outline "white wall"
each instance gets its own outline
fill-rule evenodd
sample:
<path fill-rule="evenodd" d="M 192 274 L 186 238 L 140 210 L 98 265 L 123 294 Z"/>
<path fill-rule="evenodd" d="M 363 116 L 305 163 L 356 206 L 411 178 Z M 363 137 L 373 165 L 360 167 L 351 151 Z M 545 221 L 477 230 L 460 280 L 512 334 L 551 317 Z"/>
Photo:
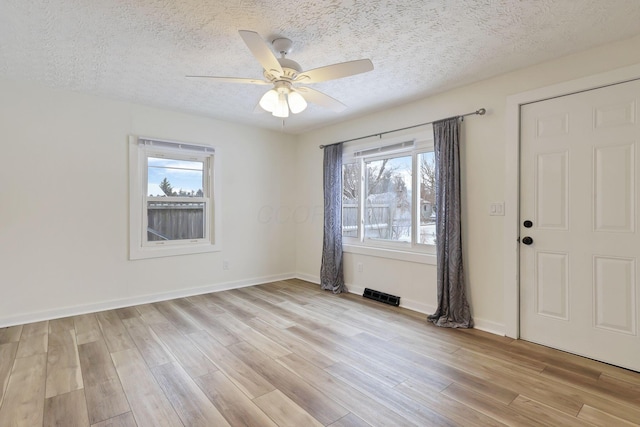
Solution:
<path fill-rule="evenodd" d="M 0 80 L 0 132 L 1 148 L 0 187 L 0 326 L 186 294 L 261 282 L 295 275 L 295 231 L 289 223 L 269 218 L 270 207 L 294 206 L 294 170 L 288 166 L 295 162 L 295 137 L 226 123 L 210 119 L 67 92 L 50 90 L 25 83 Z M 128 134 L 136 134 L 174 140 L 215 145 L 220 154 L 222 173 L 222 252 L 134 261 L 128 261 Z M 222 259 L 229 261 L 230 270 L 222 270 Z"/>
<path fill-rule="evenodd" d="M 231 287 L 294 276 L 318 281 L 322 242 L 322 153 L 318 145 L 487 108 L 487 116 L 466 118 L 462 148 L 464 253 L 471 306 L 478 327 L 503 332 L 503 218 L 488 216 L 489 203 L 505 198 L 505 146 L 516 141 L 505 141 L 505 97 L 520 92 L 640 62 L 640 36 L 420 100 L 416 102 L 295 137 L 236 125 L 200 117 L 39 87 L 31 84 L 0 80 L 0 142 L 1 146 L 0 189 L 0 326 Z M 133 261 L 128 261 L 128 188 L 127 137 L 132 134 L 216 145 L 222 158 L 223 252 Z M 435 266 L 346 253 L 344 275 L 350 287 L 360 293 L 365 286 L 402 296 L 402 304 L 429 313 L 436 305 Z M 222 270 L 222 259 L 229 260 L 230 270 Z M 363 262 L 364 272 L 356 272 L 355 263 Z"/>
<path fill-rule="evenodd" d="M 505 200 L 505 147 L 518 141 L 505 141 L 505 109 L 507 96 L 548 85 L 594 74 L 640 62 L 640 36 L 524 69 L 434 96 L 412 103 L 304 134 L 297 146 L 298 184 L 299 206 L 322 207 L 322 152 L 317 145 L 325 144 L 474 111 L 482 107 L 488 110 L 487 116 L 473 116 L 465 119 L 463 126 L 463 141 L 461 145 L 464 252 L 469 297 L 477 327 L 499 333 L 504 333 L 503 301 L 504 289 L 503 217 L 489 216 L 489 203 Z M 401 296 L 403 305 L 426 312 L 432 311 L 436 305 L 435 266 L 346 253 L 344 263 L 346 280 L 351 289 L 360 292 L 367 287 Z M 297 224 L 296 248 L 298 276 L 318 282 L 322 242 L 321 218 Z M 357 262 L 363 263 L 364 271 L 358 274 L 355 267 Z"/>

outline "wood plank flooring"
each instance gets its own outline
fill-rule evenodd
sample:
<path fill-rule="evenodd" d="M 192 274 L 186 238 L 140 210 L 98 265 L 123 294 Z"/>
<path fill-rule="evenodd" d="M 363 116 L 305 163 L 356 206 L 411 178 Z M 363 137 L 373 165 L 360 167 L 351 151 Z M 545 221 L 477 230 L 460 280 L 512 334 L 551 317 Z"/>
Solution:
<path fill-rule="evenodd" d="M 522 341 L 509 339 L 474 330 L 441 329 L 427 323 L 424 315 L 366 300 L 356 295 L 333 295 L 301 280 L 287 280 L 258 286 L 0 329 L 0 426 L 254 426 L 258 427 L 291 426 L 373 427 L 382 426 L 640 426 L 640 374 Z"/>

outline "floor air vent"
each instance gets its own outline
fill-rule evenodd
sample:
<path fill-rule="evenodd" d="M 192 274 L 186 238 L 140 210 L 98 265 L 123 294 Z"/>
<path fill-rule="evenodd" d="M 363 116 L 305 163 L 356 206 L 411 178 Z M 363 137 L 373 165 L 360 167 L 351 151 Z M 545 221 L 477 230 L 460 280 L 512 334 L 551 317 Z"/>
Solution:
<path fill-rule="evenodd" d="M 395 306 L 399 306 L 400 298 L 399 296 L 396 296 L 385 293 L 367 288 L 364 289 L 363 297 L 367 298 L 387 304 Z"/>

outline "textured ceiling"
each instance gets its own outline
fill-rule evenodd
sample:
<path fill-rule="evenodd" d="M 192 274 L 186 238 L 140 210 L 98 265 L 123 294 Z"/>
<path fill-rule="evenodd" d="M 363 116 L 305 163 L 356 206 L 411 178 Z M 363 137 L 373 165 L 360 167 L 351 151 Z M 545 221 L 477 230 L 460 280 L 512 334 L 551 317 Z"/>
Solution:
<path fill-rule="evenodd" d="M 237 33 L 240 28 L 256 31 L 270 41 L 280 35 L 295 41 L 290 56 L 306 70 L 352 59 L 371 58 L 375 68 L 372 72 L 311 86 L 345 103 L 349 108 L 340 114 L 311 105 L 306 111 L 285 120 L 283 131 L 297 133 L 385 108 L 488 77 L 617 40 L 640 34 L 640 0 L 302 0 L 294 1 L 260 0 L 0 0 L 0 77 L 39 82 L 47 86 L 173 109 L 270 129 L 281 129 L 283 122 L 267 113 L 253 112 L 258 100 L 268 87 L 219 83 L 184 78 L 189 74 L 262 78 L 262 70 Z"/>

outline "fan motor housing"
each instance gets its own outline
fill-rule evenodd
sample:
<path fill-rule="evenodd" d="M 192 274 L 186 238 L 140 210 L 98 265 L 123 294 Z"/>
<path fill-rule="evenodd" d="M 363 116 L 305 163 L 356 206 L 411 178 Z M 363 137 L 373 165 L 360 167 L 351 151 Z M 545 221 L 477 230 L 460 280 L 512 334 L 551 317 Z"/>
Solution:
<path fill-rule="evenodd" d="M 278 61 L 282 67 L 283 73 L 281 76 L 276 76 L 265 70 L 264 75 L 269 81 L 274 82 L 280 80 L 290 81 L 294 80 L 298 73 L 300 73 L 302 70 L 301 66 L 296 62 L 292 60 L 285 58 L 277 58 Z"/>
<path fill-rule="evenodd" d="M 290 68 L 288 69 L 295 70 L 297 74 L 298 73 L 302 71 L 301 67 L 297 62 L 287 58 L 279 58 L 277 59 L 283 69 Z"/>

